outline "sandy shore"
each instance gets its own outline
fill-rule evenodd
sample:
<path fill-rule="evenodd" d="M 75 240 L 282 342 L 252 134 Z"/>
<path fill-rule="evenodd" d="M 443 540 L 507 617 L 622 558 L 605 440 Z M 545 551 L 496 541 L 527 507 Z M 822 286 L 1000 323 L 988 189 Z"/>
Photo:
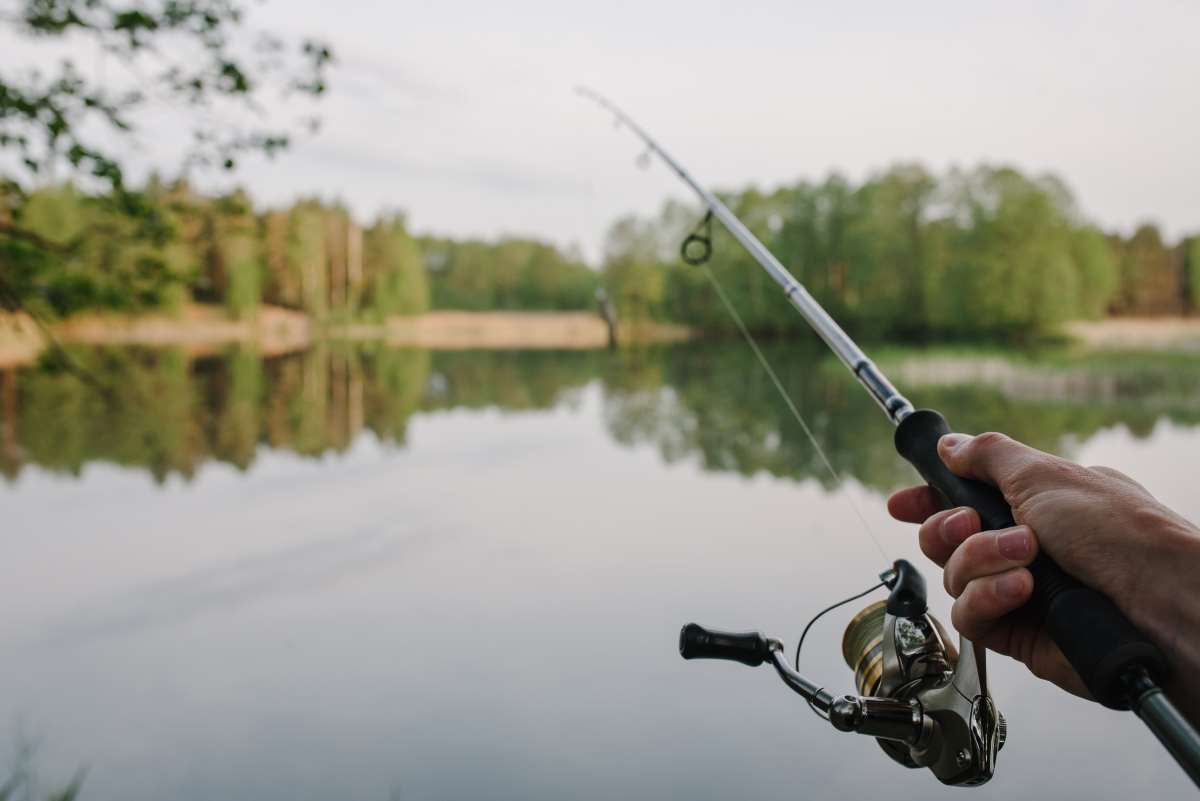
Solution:
<path fill-rule="evenodd" d="M 1100 350 L 1200 350 L 1200 318 L 1175 318 L 1114 318 L 1098 321 L 1080 321 L 1067 325 L 1067 332 L 1070 337 L 1089 347 Z"/>
<path fill-rule="evenodd" d="M 607 347 L 609 329 L 599 316 L 585 312 L 471 312 L 441 311 L 410 317 L 395 317 L 379 325 L 361 324 L 330 328 L 328 332 L 330 336 L 354 339 L 382 339 L 395 345 L 442 349 L 588 349 Z M 618 337 L 623 342 L 668 342 L 688 339 L 690 330 L 682 326 L 657 323 L 643 323 L 636 326 L 619 326 Z"/>
<path fill-rule="evenodd" d="M 306 314 L 275 307 L 262 307 L 254 318 L 242 321 L 229 319 L 220 307 L 190 305 L 177 315 L 140 315 L 136 316 L 92 313 L 74 316 L 54 325 L 53 332 L 62 342 L 95 345 L 145 345 L 153 347 L 180 346 L 200 354 L 233 342 L 253 342 L 267 355 L 278 355 L 307 347 L 313 339 L 313 326 Z"/>
<path fill-rule="evenodd" d="M 413 317 L 395 317 L 383 323 L 319 326 L 301 312 L 274 307 L 261 307 L 253 320 L 230 320 L 219 306 L 190 305 L 176 315 L 152 314 L 137 316 L 95 313 L 81 314 L 53 324 L 53 335 L 64 344 L 178 346 L 197 356 L 217 351 L 232 343 L 251 343 L 267 356 L 302 350 L 319 338 L 384 340 L 391 344 L 436 349 L 586 349 L 607 347 L 608 329 L 599 316 L 585 312 L 433 312 Z M 0 368 L 33 363 L 46 344 L 39 328 L 26 314 L 0 314 Z M 671 342 L 689 338 L 690 332 L 686 327 L 657 323 L 620 327 L 619 336 L 623 342 Z"/>
<path fill-rule="evenodd" d="M 45 345 L 42 333 L 33 320 L 27 315 L 20 312 L 14 313 L 0 312 L 0 367 L 20 366 L 34 362 Z"/>

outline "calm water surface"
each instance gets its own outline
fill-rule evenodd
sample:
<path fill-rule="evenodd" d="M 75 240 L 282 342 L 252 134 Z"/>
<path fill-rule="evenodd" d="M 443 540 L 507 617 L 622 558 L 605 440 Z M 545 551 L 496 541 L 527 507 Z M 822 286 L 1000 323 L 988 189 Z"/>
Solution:
<path fill-rule="evenodd" d="M 67 369 L 0 371 L 0 502 L 4 511 L 0 540 L 0 736 L 6 769 L 31 772 L 37 799 L 84 770 L 84 799 L 753 799 L 1189 797 L 1189 784 L 1135 719 L 1064 696 L 999 658 L 992 662 L 993 692 L 1010 725 L 996 780 L 977 791 L 954 790 L 888 762 L 871 740 L 833 732 L 765 669 L 679 660 L 675 638 L 683 622 L 762 629 L 792 642 L 814 610 L 870 584 L 886 563 L 863 529 L 855 505 L 892 559 L 903 556 L 925 565 L 911 529 L 885 518 L 883 494 L 911 477 L 891 450 L 889 425 L 834 364 L 803 345 L 774 345 L 771 355 L 843 480 L 835 482 L 741 347 L 707 344 L 635 353 L 433 353 L 372 347 L 328 347 L 268 361 L 242 351 L 194 361 L 171 351 L 82 351 L 75 356 L 105 387 L 101 393 Z M 968 430 L 998 427 L 1085 462 L 1119 465 L 1189 517 L 1200 518 L 1193 468 L 1200 445 L 1200 366 L 1186 356 L 1088 357 L 896 352 L 881 358 L 900 385 Z M 851 688 L 838 646 L 851 606 L 817 625 L 806 648 L 807 673 L 834 689 Z M 938 591 L 933 606 L 944 619 L 948 604 Z"/>

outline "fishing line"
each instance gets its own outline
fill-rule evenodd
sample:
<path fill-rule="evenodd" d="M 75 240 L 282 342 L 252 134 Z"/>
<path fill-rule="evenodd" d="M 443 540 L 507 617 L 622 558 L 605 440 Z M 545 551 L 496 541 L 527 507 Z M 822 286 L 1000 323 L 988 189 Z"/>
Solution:
<path fill-rule="evenodd" d="M 741 334 L 752 350 L 780 396 L 801 428 L 827 470 L 832 477 L 837 490 L 844 490 L 843 482 L 841 477 L 803 417 L 773 368 L 746 325 L 726 294 L 722 286 L 706 262 L 699 265 L 734 321 Z M 849 493 L 841 491 L 876 548 L 885 561 L 892 561 L 881 542 L 857 504 Z"/>
<path fill-rule="evenodd" d="M 825 614 L 853 601 L 857 600 L 886 585 L 886 581 L 881 580 L 880 582 L 859 593 L 839 601 L 823 609 L 814 615 L 805 626 L 800 637 L 796 647 L 794 661 L 795 669 L 799 671 L 801 649 L 808 633 L 812 626 Z"/>

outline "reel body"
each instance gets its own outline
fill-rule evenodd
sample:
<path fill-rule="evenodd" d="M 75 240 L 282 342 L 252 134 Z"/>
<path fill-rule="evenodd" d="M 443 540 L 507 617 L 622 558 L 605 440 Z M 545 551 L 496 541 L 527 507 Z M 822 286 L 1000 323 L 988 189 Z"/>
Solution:
<path fill-rule="evenodd" d="M 984 659 L 969 640 L 961 639 L 962 656 L 939 621 L 926 608 L 923 582 L 910 564 L 897 565 L 898 579 L 888 600 L 871 603 L 852 618 L 845 631 L 842 644 L 843 658 L 854 673 L 855 688 L 861 695 L 919 702 L 924 715 L 934 721 L 940 737 L 916 744 L 881 738 L 877 741 L 888 756 L 908 768 L 929 767 L 942 782 L 959 785 L 983 784 L 993 774 L 996 755 L 1006 739 L 1006 724 L 987 691 Z"/>
<path fill-rule="evenodd" d="M 891 592 L 888 599 L 868 605 L 848 623 L 841 646 L 846 663 L 854 672 L 855 695 L 834 696 L 790 668 L 780 642 L 755 633 L 735 634 L 710 631 L 692 623 L 681 630 L 680 651 L 684 658 L 726 658 L 754 666 L 770 660 L 782 679 L 838 730 L 874 736 L 888 757 L 909 768 L 927 767 L 943 784 L 973 787 L 987 782 L 994 773 L 997 755 L 1006 736 L 1004 719 L 997 711 L 987 688 L 985 651 L 961 636 L 956 650 L 943 626 L 928 611 L 923 577 L 911 564 L 901 559 L 881 577 Z"/>

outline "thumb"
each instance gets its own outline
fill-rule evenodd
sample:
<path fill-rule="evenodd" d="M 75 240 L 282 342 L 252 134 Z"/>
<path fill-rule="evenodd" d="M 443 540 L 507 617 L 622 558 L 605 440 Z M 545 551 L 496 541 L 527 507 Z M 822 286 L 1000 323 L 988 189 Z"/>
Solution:
<path fill-rule="evenodd" d="M 953 433 L 942 436 L 938 443 L 939 456 L 951 471 L 962 477 L 980 480 L 998 487 L 1005 496 L 1011 499 L 1019 479 L 1038 465 L 1055 457 L 1025 445 L 999 433 L 991 432 L 975 436 Z"/>

